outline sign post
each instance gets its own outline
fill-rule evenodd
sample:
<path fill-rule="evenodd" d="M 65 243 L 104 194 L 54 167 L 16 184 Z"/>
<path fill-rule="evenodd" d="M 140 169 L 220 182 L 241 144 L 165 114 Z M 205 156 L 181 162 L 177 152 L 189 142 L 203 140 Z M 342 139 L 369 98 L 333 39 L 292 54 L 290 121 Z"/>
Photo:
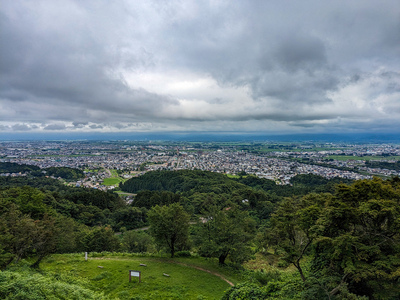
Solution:
<path fill-rule="evenodd" d="M 139 277 L 139 283 L 141 283 L 141 271 L 129 270 L 129 282 L 131 282 L 131 278 L 134 277 Z"/>

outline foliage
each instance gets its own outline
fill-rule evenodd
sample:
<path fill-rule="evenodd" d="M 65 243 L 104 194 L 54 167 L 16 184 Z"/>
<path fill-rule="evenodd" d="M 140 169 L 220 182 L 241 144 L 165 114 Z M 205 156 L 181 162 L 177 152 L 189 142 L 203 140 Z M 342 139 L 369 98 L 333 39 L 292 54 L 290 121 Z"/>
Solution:
<path fill-rule="evenodd" d="M 71 218 L 61 215 L 54 207 L 60 209 L 61 203 L 65 203 L 65 200 L 55 198 L 54 194 L 27 186 L 23 187 L 16 187 L 5 189 L 0 192 L 0 238 L 1 242 L 0 251 L 0 268 L 4 268 L 14 261 L 17 262 L 22 258 L 29 256 L 35 256 L 36 260 L 31 267 L 38 267 L 42 259 L 53 252 L 69 252 L 89 250 L 100 251 L 108 250 L 113 251 L 118 249 L 119 245 L 118 241 L 111 229 L 102 227 L 90 229 L 79 224 Z"/>
<path fill-rule="evenodd" d="M 119 209 L 110 214 L 110 218 L 112 221 L 112 226 L 114 230 L 118 231 L 122 228 L 129 230 L 142 227 L 147 224 L 147 209 L 144 208 L 132 207 L 127 206 Z"/>
<path fill-rule="evenodd" d="M 261 287 L 253 283 L 242 283 L 237 285 L 236 285 L 225 292 L 224 296 L 220 299 L 223 300 L 241 300 L 239 299 L 253 300 L 266 299 L 269 297 L 269 293 L 265 287 Z"/>
<path fill-rule="evenodd" d="M 224 264 L 227 257 L 229 256 L 232 262 L 241 263 L 249 258 L 251 253 L 250 244 L 254 236 L 255 230 L 255 222 L 245 211 L 241 211 L 239 207 L 232 204 L 231 206 L 221 209 L 215 206 L 210 207 L 208 211 L 204 213 L 204 216 L 201 220 L 196 237 L 200 255 L 208 257 L 218 257 L 220 264 Z"/>
<path fill-rule="evenodd" d="M 77 168 L 63 167 L 49 167 L 42 170 L 45 172 L 45 175 L 56 177 L 60 177 L 67 180 L 77 180 L 84 177 L 85 176 L 82 170 L 76 169 Z"/>
<path fill-rule="evenodd" d="M 370 298 L 387 299 L 396 299 L 400 293 L 399 276 L 398 271 L 400 267 L 400 180 L 396 178 L 386 181 L 377 178 L 358 181 L 351 185 L 338 184 L 335 195 L 323 194 L 306 196 L 300 199 L 292 198 L 282 202 L 271 220 L 271 226 L 269 230 L 269 238 L 276 243 L 283 254 L 283 259 L 295 265 L 304 281 L 311 282 L 301 268 L 301 260 L 307 253 L 311 261 L 310 276 L 328 297 L 343 297 L 346 293 Z"/>
<path fill-rule="evenodd" d="M 8 162 L 0 162 L 0 173 L 22 173 L 29 172 L 37 170 L 41 169 L 40 168 L 36 166 L 23 164 L 20 164 Z"/>
<path fill-rule="evenodd" d="M 0 173 L 28 173 L 32 176 L 39 177 L 47 176 L 60 177 L 64 179 L 71 180 L 76 180 L 84 177 L 84 173 L 80 170 L 75 168 L 65 167 L 52 167 L 41 169 L 39 167 L 31 165 L 21 164 L 6 162 L 0 162 Z"/>
<path fill-rule="evenodd" d="M 149 209 L 157 205 L 161 206 L 163 205 L 167 205 L 181 201 L 180 200 L 181 196 L 172 192 L 166 191 L 156 191 L 142 190 L 144 191 L 139 191 L 135 197 L 133 203 L 132 201 L 132 206 L 141 207 L 143 207 Z"/>
<path fill-rule="evenodd" d="M 298 270 L 303 281 L 306 280 L 301 264 L 301 260 L 307 253 L 313 241 L 316 237 L 319 229 L 316 222 L 319 217 L 324 200 L 330 197 L 330 194 L 311 194 L 299 199 L 294 197 L 286 199 L 280 203 L 278 208 L 271 218 L 271 227 L 267 235 L 267 243 L 278 248 L 284 253 L 282 259 L 288 263 L 293 264 Z"/>
<path fill-rule="evenodd" d="M 158 206 L 153 207 L 148 213 L 148 215 L 150 226 L 150 232 L 155 239 L 157 244 L 161 247 L 169 249 L 171 257 L 174 257 L 175 251 L 184 250 L 186 247 L 188 242 L 189 228 L 189 215 L 186 213 L 181 205 L 177 203 L 170 204 L 172 205 Z"/>
<path fill-rule="evenodd" d="M 122 246 L 124 250 L 131 253 L 135 253 L 152 252 L 154 249 L 153 245 L 154 243 L 153 239 L 150 235 L 145 232 L 132 231 L 128 231 L 123 233 L 122 242 Z"/>
<path fill-rule="evenodd" d="M 225 205 L 229 202 L 233 202 L 250 212 L 258 220 L 264 220 L 268 218 L 273 209 L 273 205 L 269 196 L 262 190 L 257 190 L 236 181 L 222 174 L 196 170 L 182 170 L 178 171 L 155 171 L 149 172 L 139 177 L 132 178 L 121 185 L 121 189 L 128 192 L 138 192 L 132 204 L 134 206 L 150 208 L 155 205 L 164 205 L 178 202 L 184 207 L 186 211 L 196 214 L 201 214 L 204 209 L 211 205 Z M 280 198 L 275 195 L 274 197 L 277 201 Z"/>
<path fill-rule="evenodd" d="M 119 248 L 119 241 L 110 227 L 97 227 L 80 234 L 80 248 L 87 252 L 117 251 Z"/>
<path fill-rule="evenodd" d="M 82 283 L 77 280 L 73 283 L 65 282 L 57 278 L 27 271 L 4 271 L 0 273 L 0 298 L 6 300 L 17 299 L 26 300 L 49 299 L 57 300 L 58 299 L 72 300 L 89 299 L 109 299 L 102 294 L 93 291 L 82 286 Z"/>

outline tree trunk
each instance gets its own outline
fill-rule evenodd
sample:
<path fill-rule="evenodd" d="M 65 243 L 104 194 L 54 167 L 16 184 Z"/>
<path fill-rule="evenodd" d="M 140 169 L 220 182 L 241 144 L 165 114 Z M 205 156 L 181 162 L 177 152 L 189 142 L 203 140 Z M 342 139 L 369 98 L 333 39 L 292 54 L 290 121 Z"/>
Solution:
<path fill-rule="evenodd" d="M 336 295 L 340 290 L 341 286 L 345 283 L 347 278 L 349 274 L 345 274 L 342 278 L 341 281 L 338 286 L 333 289 L 333 290 L 329 292 L 329 295 L 330 297 Z"/>
<path fill-rule="evenodd" d="M 303 272 L 301 267 L 300 264 L 301 263 L 293 263 L 293 264 L 298 270 L 300 274 L 302 281 L 305 282 L 306 280 L 306 279 Z"/>
<path fill-rule="evenodd" d="M 29 267 L 34 268 L 38 268 L 40 263 L 45 256 L 44 255 L 40 255 L 36 261 Z"/>
<path fill-rule="evenodd" d="M 173 258 L 175 253 L 175 242 L 173 241 L 171 241 L 170 252 L 171 254 L 171 258 Z"/>
<path fill-rule="evenodd" d="M 219 257 L 219 264 L 221 264 L 221 265 L 225 264 L 225 260 L 228 254 L 221 254 Z"/>

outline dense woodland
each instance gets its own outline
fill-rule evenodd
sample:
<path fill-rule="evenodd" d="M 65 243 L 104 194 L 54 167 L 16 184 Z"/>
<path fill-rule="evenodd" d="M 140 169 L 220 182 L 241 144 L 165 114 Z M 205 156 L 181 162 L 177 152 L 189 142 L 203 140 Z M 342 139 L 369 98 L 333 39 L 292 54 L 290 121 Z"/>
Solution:
<path fill-rule="evenodd" d="M 399 299 L 400 291 L 400 178 L 386 180 L 378 179 L 349 182 L 338 178 L 330 180 L 314 175 L 297 175 L 288 186 L 276 185 L 273 181 L 243 174 L 235 178 L 212 172 L 183 170 L 179 171 L 155 171 L 127 181 L 119 187 L 124 191 L 137 194 L 129 205 L 115 193 L 89 189 L 68 187 L 54 179 L 32 175 L 24 177 L 0 177 L 0 264 L 3 274 L 22 260 L 28 260 L 32 268 L 40 268 L 41 261 L 50 254 L 57 253 L 116 251 L 158 253 L 168 253 L 171 257 L 183 255 L 198 255 L 215 259 L 217 263 L 245 272 L 242 263 L 258 255 L 276 267 L 275 271 L 250 272 L 245 281 L 227 291 L 223 299 Z M 7 298 L 1 283 L 7 275 L 0 275 L 0 297 Z M 149 226 L 148 230 L 132 230 Z M 284 270 L 296 270 L 288 275 Z"/>
<path fill-rule="evenodd" d="M 65 167 L 51 167 L 42 169 L 36 166 L 30 165 L 13 163 L 5 162 L 0 162 L 0 173 L 26 173 L 32 176 L 37 177 L 41 177 L 50 176 L 58 178 L 62 178 L 68 180 L 77 180 L 84 177 L 83 171 L 75 168 Z"/>

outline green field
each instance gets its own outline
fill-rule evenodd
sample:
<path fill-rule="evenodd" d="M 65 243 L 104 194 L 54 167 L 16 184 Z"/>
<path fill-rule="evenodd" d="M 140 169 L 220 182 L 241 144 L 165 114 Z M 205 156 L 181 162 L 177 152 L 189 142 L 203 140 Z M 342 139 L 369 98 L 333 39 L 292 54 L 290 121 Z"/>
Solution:
<path fill-rule="evenodd" d="M 104 178 L 103 183 L 103 184 L 108 186 L 115 185 L 120 184 L 118 183 L 123 181 L 123 179 L 122 178 L 116 177 L 113 177 L 109 178 Z"/>
<path fill-rule="evenodd" d="M 125 182 L 127 179 L 120 177 L 117 171 L 118 170 L 112 169 L 108 170 L 111 172 L 112 177 L 106 178 L 103 180 L 103 184 L 109 186 L 113 185 L 117 185 L 121 182 Z"/>
<path fill-rule="evenodd" d="M 89 288 L 97 292 L 102 292 L 111 298 L 130 299 L 139 295 L 138 299 L 219 299 L 231 285 L 218 276 L 219 275 L 234 283 L 238 283 L 238 278 L 230 271 L 218 266 L 218 262 L 199 258 L 174 258 L 143 257 L 130 255 L 89 257 L 88 261 L 84 261 L 84 254 L 65 254 L 61 255 L 53 255 L 42 262 L 41 270 L 58 274 L 66 274 L 89 280 Z M 129 270 L 141 271 L 141 284 L 135 276 L 129 283 Z M 162 274 L 169 274 L 168 278 Z M 212 274 L 211 272 L 218 273 L 218 275 Z M 143 264 L 148 266 L 139 266 Z"/>
<path fill-rule="evenodd" d="M 325 158 L 330 159 L 345 161 L 350 160 L 400 160 L 400 156 L 361 156 L 363 157 L 358 156 L 354 156 L 338 155 L 330 155 Z"/>

